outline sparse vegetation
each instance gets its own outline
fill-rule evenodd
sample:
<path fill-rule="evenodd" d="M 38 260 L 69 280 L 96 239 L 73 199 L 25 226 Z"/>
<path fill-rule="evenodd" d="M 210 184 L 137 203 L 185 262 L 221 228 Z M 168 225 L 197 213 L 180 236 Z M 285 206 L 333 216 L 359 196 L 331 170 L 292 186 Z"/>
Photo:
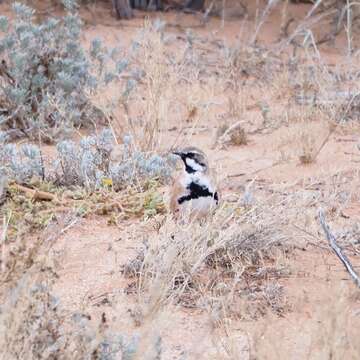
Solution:
<path fill-rule="evenodd" d="M 275 279 L 284 275 L 288 270 L 284 267 L 273 268 L 270 261 L 279 249 L 280 243 L 283 249 L 291 245 L 291 239 L 286 235 L 288 221 L 284 216 L 281 230 L 274 219 L 279 214 L 274 212 L 280 210 L 274 205 L 255 203 L 251 205 L 244 203 L 244 199 L 240 199 L 235 203 L 220 209 L 210 223 L 203 226 L 196 223 L 177 228 L 174 233 L 174 225 L 170 220 L 164 223 L 158 233 L 154 233 L 151 237 L 144 236 L 144 247 L 139 250 L 139 254 L 125 266 L 124 273 L 135 281 L 136 285 L 128 285 L 138 291 L 137 297 L 140 301 L 140 306 L 144 307 L 143 312 L 154 311 L 153 306 L 165 306 L 171 302 L 190 308 L 202 308 L 209 312 L 218 311 L 220 316 L 241 318 L 256 317 L 266 311 L 266 306 L 273 299 L 272 308 L 277 312 L 286 311 L 280 294 L 276 300 L 270 294 L 270 286 L 258 285 L 268 276 Z M 244 301 L 244 307 L 249 309 L 250 316 L 244 308 L 236 310 L 236 301 Z M 246 279 L 254 283 L 254 288 L 245 285 Z M 266 290 L 264 294 L 259 294 L 259 286 Z M 224 309 L 213 309 L 218 306 L 225 306 Z"/>
<path fill-rule="evenodd" d="M 21 184 L 25 184 L 33 180 L 49 181 L 60 186 L 82 186 L 88 189 L 97 189 L 108 186 L 117 190 L 127 186 L 153 179 L 157 179 L 165 181 L 171 177 L 171 170 L 174 164 L 174 156 L 149 155 L 134 149 L 131 137 L 125 136 L 123 146 L 116 145 L 112 133 L 109 129 L 105 129 L 97 136 L 84 137 L 78 145 L 71 141 L 67 140 L 57 143 L 57 156 L 53 161 L 53 165 L 49 167 L 45 166 L 40 148 L 35 145 L 23 144 L 19 148 L 13 143 L 6 144 L 4 135 L 0 155 L 0 170 L 9 181 L 15 181 Z"/>
<path fill-rule="evenodd" d="M 109 51 L 103 45 L 100 39 L 94 39 L 88 52 L 83 46 L 80 39 L 82 22 L 76 10 L 74 1 L 65 1 L 65 5 L 67 13 L 63 18 L 48 18 L 38 25 L 35 21 L 35 11 L 22 3 L 14 2 L 13 7 L 15 18 L 12 23 L 5 15 L 0 17 L 0 29 L 4 34 L 0 42 L 0 54 L 2 58 L 0 70 L 0 126 L 7 131 L 9 136 L 18 137 L 25 135 L 33 139 L 41 138 L 45 141 L 53 141 L 60 137 L 69 136 L 74 129 L 84 125 L 88 126 L 104 119 L 104 114 L 96 107 L 91 98 L 94 93 L 118 77 L 119 73 L 125 69 L 126 61 L 116 61 L 116 49 Z M 109 66 L 109 61 L 113 61 L 113 67 Z"/>
<path fill-rule="evenodd" d="M 359 351 L 359 299 L 330 251 L 319 225 L 318 210 L 321 206 L 342 250 L 356 268 L 360 256 L 358 148 L 359 124 L 359 80 L 358 3 L 318 1 L 300 5 L 290 1 L 241 2 L 242 19 L 229 20 L 221 5 L 212 2 L 203 14 L 149 16 L 139 30 L 137 20 L 110 27 L 101 25 L 101 20 L 111 14 L 99 1 L 88 7 L 76 7 L 74 1 L 64 1 L 65 11 L 57 7 L 58 17 L 36 16 L 30 7 L 16 2 L 12 13 L 6 4 L 0 4 L 6 16 L 0 16 L 0 232 L 0 338 L 0 359 L 17 359 L 263 359 L 283 358 L 287 354 L 305 358 L 355 359 Z M 179 169 L 170 149 L 194 144 L 205 150 L 217 171 L 221 190 L 219 207 L 207 221 L 176 222 L 168 210 L 168 187 Z M 81 19 L 90 9 L 99 17 L 99 25 L 83 27 Z M 214 13 L 221 14 L 220 20 L 208 17 Z M 97 41 L 98 31 L 105 39 Z"/>

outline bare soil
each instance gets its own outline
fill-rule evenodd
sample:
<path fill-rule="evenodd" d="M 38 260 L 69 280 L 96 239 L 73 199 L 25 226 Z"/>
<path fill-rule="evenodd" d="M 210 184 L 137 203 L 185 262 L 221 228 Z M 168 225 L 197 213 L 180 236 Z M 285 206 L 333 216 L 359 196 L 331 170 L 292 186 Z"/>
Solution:
<path fill-rule="evenodd" d="M 360 355 L 360 293 L 336 256 L 330 249 L 316 218 L 317 207 L 308 210 L 312 225 L 301 224 L 305 235 L 289 254 L 285 252 L 276 260 L 288 271 L 279 281 L 284 290 L 283 311 L 271 311 L 271 303 L 260 315 L 250 309 L 238 308 L 238 316 L 217 327 L 207 312 L 198 309 L 172 305 L 163 310 L 158 318 L 151 323 L 151 331 L 137 317 L 137 296 L 129 290 L 130 280 L 123 275 L 122 267 L 135 257 L 151 225 L 140 220 L 127 220 L 117 226 L 109 225 L 107 218 L 93 215 L 89 218 L 81 219 L 57 239 L 52 250 L 59 266 L 58 278 L 53 288 L 64 308 L 71 312 L 86 308 L 95 324 L 105 314 L 110 327 L 130 336 L 134 334 L 157 334 L 162 337 L 163 359 L 231 359 L 230 353 L 235 351 L 239 359 L 358 359 Z M 331 184 L 335 177 L 346 179 L 345 184 L 353 194 L 351 201 L 341 208 L 343 218 L 330 218 L 334 230 L 349 228 L 360 220 L 358 165 L 360 154 L 356 146 L 359 136 L 359 128 L 340 128 L 331 136 L 313 163 L 305 165 L 300 163 L 295 145 L 298 129 L 295 125 L 283 126 L 269 133 L 250 134 L 248 144 L 240 147 L 231 145 L 221 149 L 212 147 L 214 129 L 218 122 L 216 115 L 224 112 L 227 94 L 214 95 L 218 102 L 207 118 L 201 118 L 194 129 L 188 132 L 185 142 L 195 143 L 206 152 L 219 173 L 219 182 L 225 198 L 245 191 L 246 186 L 252 181 L 270 191 L 286 191 L 290 193 L 309 186 L 317 187 L 320 192 L 331 192 Z M 212 18 L 204 25 L 199 24 L 200 15 L 137 12 L 134 20 L 117 22 L 111 15 L 110 7 L 103 9 L 100 4 L 85 9 L 82 14 L 85 21 L 84 44 L 95 37 L 102 37 L 108 45 L 127 48 L 147 17 L 151 19 L 159 18 L 167 22 L 166 33 L 181 37 L 189 26 L 198 37 L 212 37 L 230 44 L 235 42 L 241 30 L 248 31 L 254 22 L 253 14 L 248 19 L 235 18 L 225 19 Z M 345 35 L 339 35 L 333 44 L 326 44 L 321 48 L 323 59 L 335 64 L 343 55 L 346 44 Z M 279 35 L 280 14 L 274 14 L 267 19 L 259 36 L 261 43 L 273 43 Z M 262 100 L 263 94 L 259 89 L 251 89 L 251 99 L 241 116 L 251 122 L 261 122 L 261 109 L 250 106 Z M 177 133 L 172 129 L 178 123 L 170 118 L 161 136 L 176 143 Z M 300 19 L 309 9 L 308 5 L 292 5 L 289 12 Z M 309 127 L 321 139 L 328 134 L 323 124 L 315 121 Z M 360 272 L 360 259 L 358 251 L 345 247 L 355 268 Z M 119 124 L 124 120 L 123 108 L 113 110 Z M 281 111 L 283 104 L 281 98 L 272 100 L 271 106 Z M 9 14 L 8 4 L 1 4 L 0 13 Z M 165 152 L 168 143 L 164 141 L 162 147 Z M 177 51 L 175 44 L 170 51 Z"/>

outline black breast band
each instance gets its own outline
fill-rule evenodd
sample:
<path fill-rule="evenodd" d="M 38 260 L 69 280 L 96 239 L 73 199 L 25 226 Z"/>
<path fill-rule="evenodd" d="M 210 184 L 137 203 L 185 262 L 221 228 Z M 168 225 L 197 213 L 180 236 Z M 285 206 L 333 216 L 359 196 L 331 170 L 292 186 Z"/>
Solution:
<path fill-rule="evenodd" d="M 211 197 L 215 199 L 217 205 L 218 203 L 218 193 L 216 192 L 214 193 L 210 192 L 208 188 L 197 183 L 193 182 L 191 182 L 187 187 L 187 189 L 191 192 L 187 195 L 183 196 L 178 199 L 178 204 L 181 204 L 192 199 L 197 199 L 203 197 Z"/>

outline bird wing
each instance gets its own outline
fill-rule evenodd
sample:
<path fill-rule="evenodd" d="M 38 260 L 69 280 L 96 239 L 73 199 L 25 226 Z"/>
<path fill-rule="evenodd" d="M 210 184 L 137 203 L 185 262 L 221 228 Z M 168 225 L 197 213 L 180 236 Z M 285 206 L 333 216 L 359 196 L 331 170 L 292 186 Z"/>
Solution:
<path fill-rule="evenodd" d="M 171 190 L 170 201 L 170 209 L 172 212 L 176 212 L 176 209 L 177 211 L 179 205 L 178 202 L 178 198 L 184 195 L 189 191 L 185 189 L 181 181 L 181 177 L 179 177 L 174 180 L 173 185 Z"/>
<path fill-rule="evenodd" d="M 220 195 L 221 191 L 220 190 L 218 181 L 217 176 L 215 169 L 211 168 L 210 167 L 208 174 L 209 180 L 214 190 L 214 192 L 217 192 L 218 196 L 219 201 L 220 199 Z"/>

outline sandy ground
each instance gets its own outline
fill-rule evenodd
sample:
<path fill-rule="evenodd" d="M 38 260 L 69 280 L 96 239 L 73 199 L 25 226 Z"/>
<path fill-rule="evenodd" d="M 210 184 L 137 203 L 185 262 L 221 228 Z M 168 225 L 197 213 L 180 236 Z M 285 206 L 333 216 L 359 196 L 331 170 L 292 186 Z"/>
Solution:
<path fill-rule="evenodd" d="M 356 359 L 355 353 L 360 347 L 346 340 L 360 336 L 360 296 L 344 267 L 329 249 L 320 228 L 311 244 L 307 245 L 280 260 L 286 262 L 290 275 L 280 280 L 285 289 L 289 310 L 281 317 L 270 313 L 256 320 L 231 320 L 227 325 L 228 333 L 212 325 L 208 315 L 201 311 L 172 306 L 164 309 L 160 317 L 153 321 L 151 334 L 160 334 L 163 340 L 163 359 L 230 359 L 223 347 L 235 347 L 239 359 Z M 129 280 L 123 276 L 121 269 L 136 253 L 144 236 L 143 224 L 131 222 L 115 226 L 108 225 L 106 219 L 99 217 L 82 219 L 55 242 L 53 251 L 60 264 L 59 278 L 55 285 L 55 293 L 70 312 L 86 307 L 95 321 L 104 313 L 114 329 L 129 335 L 148 331 L 134 322 L 135 296 L 126 294 Z M 246 184 L 253 178 L 269 187 L 290 191 L 320 179 L 329 179 L 337 174 L 352 174 L 360 159 L 356 149 L 359 132 L 356 128 L 352 133 L 335 133 L 325 145 L 315 163 L 304 166 L 297 159 L 279 163 L 284 138 L 290 130 L 284 126 L 269 134 L 255 134 L 249 137 L 249 145 L 240 147 L 231 146 L 222 150 L 212 149 L 212 118 L 205 131 L 197 132 L 190 138 L 206 151 L 220 174 L 220 180 L 225 196 L 244 191 Z M 116 22 L 110 15 L 110 9 L 89 8 L 95 15 L 89 11 L 83 12 L 86 23 L 84 43 L 99 35 L 110 45 L 126 47 L 144 22 L 144 13 L 136 12 L 135 20 Z M 239 35 L 239 31 L 255 20 L 228 19 L 223 25 L 221 19 L 211 19 L 205 26 L 197 27 L 199 20 L 193 15 L 156 13 L 148 15 L 153 19 L 159 17 L 167 21 L 169 34 L 183 34 L 185 29 L 192 26 L 197 35 L 234 42 Z M 349 218 L 342 220 L 346 224 L 360 218 L 359 198 L 355 187 L 353 200 L 343 210 Z M 260 34 L 261 41 L 272 43 L 278 35 L 278 28 L 272 26 L 274 18 L 269 18 Z M 326 45 L 322 50 L 326 57 L 335 63 L 345 39 L 341 35 L 332 46 Z M 303 16 L 309 7 L 299 5 L 295 16 Z M 351 258 L 356 268 L 360 270 L 360 258 L 355 254 Z M 259 110 L 249 110 L 245 117 L 259 117 Z M 0 13 L 9 14 L 8 5 L 0 5 Z M 354 174 L 351 186 L 358 186 L 359 179 Z M 337 344 L 337 354 L 331 353 L 330 344 Z M 341 339 L 334 339 L 334 334 L 341 334 Z M 170 130 L 165 136 L 174 137 Z"/>
<path fill-rule="evenodd" d="M 328 359 L 334 334 L 339 332 L 345 336 L 357 336 L 360 325 L 360 297 L 348 275 L 333 253 L 326 249 L 326 245 L 320 238 L 317 246 L 309 246 L 305 249 L 297 251 L 285 260 L 291 270 L 289 275 L 280 281 L 286 290 L 286 295 L 290 310 L 280 317 L 270 314 L 256 320 L 233 320 L 228 323 L 230 337 L 221 329 L 213 328 L 209 316 L 197 310 L 188 310 L 172 306 L 162 311 L 161 316 L 153 322 L 151 336 L 161 335 L 163 340 L 163 359 L 227 359 L 225 348 L 233 341 L 239 354 L 238 359 L 249 359 L 251 354 L 256 353 L 259 359 L 287 358 L 296 359 Z M 143 333 L 143 326 L 137 326 L 131 313 L 135 308 L 133 295 L 126 295 L 127 281 L 120 272 L 121 265 L 126 264 L 134 256 L 136 247 L 141 245 L 142 229 L 133 224 L 125 231 L 107 225 L 105 219 L 88 219 L 83 221 L 57 241 L 54 251 L 58 254 L 62 270 L 58 273 L 60 277 L 55 286 L 55 293 L 61 300 L 63 306 L 74 311 L 86 308 L 96 324 L 103 312 L 110 321 L 111 328 L 129 336 Z M 347 350 L 340 347 L 347 343 L 338 341 L 340 348 L 335 357 L 340 359 L 339 354 L 347 354 Z M 358 264 L 358 257 L 352 257 L 354 264 Z M 256 335 L 257 343 L 253 344 L 251 339 Z M 266 352 L 257 353 L 259 348 Z M 224 344 L 218 343 L 222 339 Z"/>

